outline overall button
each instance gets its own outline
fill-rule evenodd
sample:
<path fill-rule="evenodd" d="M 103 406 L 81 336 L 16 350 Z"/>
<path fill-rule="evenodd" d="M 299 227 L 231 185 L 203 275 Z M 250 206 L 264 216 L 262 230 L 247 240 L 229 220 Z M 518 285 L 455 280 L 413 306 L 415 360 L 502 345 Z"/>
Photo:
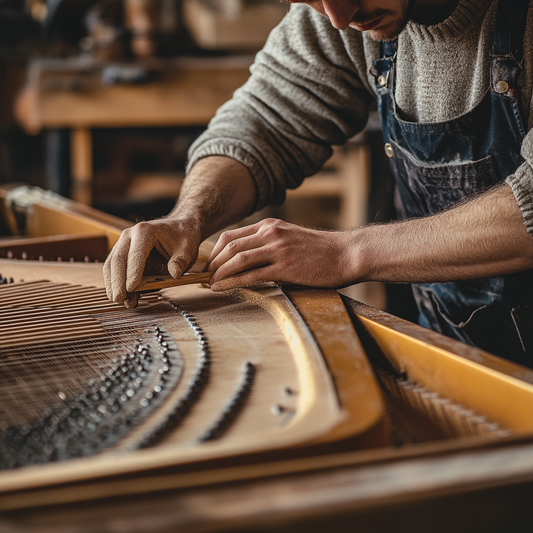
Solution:
<path fill-rule="evenodd" d="M 378 78 L 378 82 L 382 88 L 386 88 L 387 86 L 387 76 L 382 74 Z"/>
<path fill-rule="evenodd" d="M 385 154 L 386 152 L 387 157 L 392 158 L 394 155 L 394 151 L 392 146 L 390 143 L 386 143 L 384 146 Z"/>
<path fill-rule="evenodd" d="M 508 91 L 509 90 L 509 86 L 507 82 L 502 80 L 497 83 L 495 87 L 496 92 L 500 93 L 504 93 Z"/>

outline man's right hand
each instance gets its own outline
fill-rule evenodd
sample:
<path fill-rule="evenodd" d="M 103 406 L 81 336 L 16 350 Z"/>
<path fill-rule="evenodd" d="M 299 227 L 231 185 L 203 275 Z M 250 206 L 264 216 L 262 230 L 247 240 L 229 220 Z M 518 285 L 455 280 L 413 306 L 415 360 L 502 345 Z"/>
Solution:
<path fill-rule="evenodd" d="M 108 297 L 112 302 L 123 303 L 129 308 L 137 305 L 138 295 L 131 292 L 140 284 L 143 275 L 157 275 L 168 274 L 177 279 L 190 268 L 196 260 L 201 239 L 200 232 L 192 229 L 191 224 L 175 218 L 164 218 L 147 222 L 141 222 L 134 226 L 123 231 L 122 235 L 113 248 L 104 265 L 103 271 L 105 284 Z"/>
<path fill-rule="evenodd" d="M 140 284 L 143 275 L 155 275 L 168 274 L 177 279 L 188 270 L 197 260 L 200 245 L 203 240 L 226 227 L 237 222 L 250 213 L 255 203 L 256 189 L 254 181 L 246 167 L 234 159 L 223 156 L 211 156 L 200 160 L 196 163 L 185 180 L 176 206 L 167 217 L 147 222 L 142 222 L 124 231 L 112 250 L 104 265 L 104 279 L 108 297 L 115 302 L 123 302 L 128 307 L 135 307 L 139 296 L 130 292 Z M 152 261 L 154 255 L 159 256 L 158 260 Z"/>

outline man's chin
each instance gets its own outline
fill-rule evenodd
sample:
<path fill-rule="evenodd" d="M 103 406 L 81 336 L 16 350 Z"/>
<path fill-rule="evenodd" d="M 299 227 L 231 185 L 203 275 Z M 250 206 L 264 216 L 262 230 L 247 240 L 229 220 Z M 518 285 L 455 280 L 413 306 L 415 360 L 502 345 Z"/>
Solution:
<path fill-rule="evenodd" d="M 372 30 L 365 32 L 373 41 L 380 42 L 389 41 L 394 40 L 397 36 L 398 35 L 391 36 L 387 34 L 388 35 L 386 35 L 381 32 L 373 30 Z"/>
<path fill-rule="evenodd" d="M 405 24 L 400 27 L 392 28 L 376 28 L 362 32 L 376 42 L 389 41 L 395 40 L 403 30 L 405 28 Z M 354 29 L 359 30 L 351 25 L 350 26 Z"/>

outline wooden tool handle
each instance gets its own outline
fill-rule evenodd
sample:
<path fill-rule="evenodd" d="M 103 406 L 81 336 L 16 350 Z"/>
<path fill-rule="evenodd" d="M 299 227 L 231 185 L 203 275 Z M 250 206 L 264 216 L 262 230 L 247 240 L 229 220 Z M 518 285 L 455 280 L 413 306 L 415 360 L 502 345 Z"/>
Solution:
<path fill-rule="evenodd" d="M 170 276 L 143 276 L 141 283 L 133 292 L 137 293 L 184 285 L 199 283 L 208 283 L 214 273 L 210 272 L 200 272 L 198 273 L 187 273 L 176 279 Z"/>

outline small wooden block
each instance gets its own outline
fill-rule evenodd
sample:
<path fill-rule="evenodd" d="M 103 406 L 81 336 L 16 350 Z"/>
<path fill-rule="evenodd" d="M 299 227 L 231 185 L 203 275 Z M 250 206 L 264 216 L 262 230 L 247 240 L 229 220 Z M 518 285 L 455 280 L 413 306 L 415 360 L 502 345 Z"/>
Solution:
<path fill-rule="evenodd" d="M 199 273 L 187 273 L 176 279 L 170 276 L 144 276 L 141 283 L 133 292 L 139 293 L 166 288 L 197 283 L 208 283 L 214 273 L 210 272 L 201 272 Z"/>

